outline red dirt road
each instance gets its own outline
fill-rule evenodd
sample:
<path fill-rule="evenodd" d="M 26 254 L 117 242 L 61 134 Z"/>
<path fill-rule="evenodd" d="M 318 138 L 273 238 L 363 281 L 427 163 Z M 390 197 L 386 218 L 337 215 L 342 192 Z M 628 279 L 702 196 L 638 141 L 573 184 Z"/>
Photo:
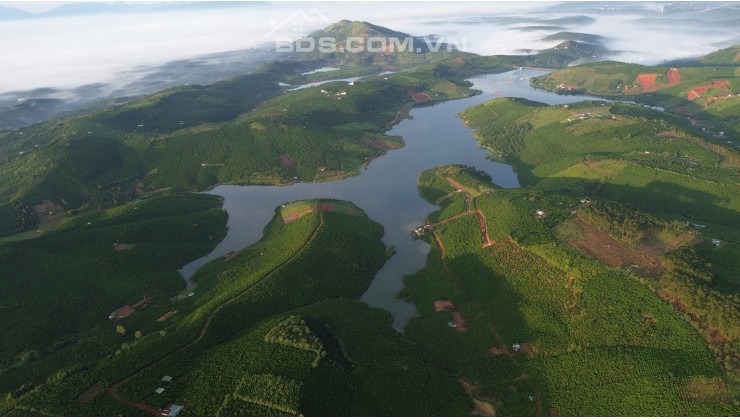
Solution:
<path fill-rule="evenodd" d="M 534 383 L 523 370 L 505 343 L 502 337 L 491 320 L 485 317 L 485 312 L 481 309 L 480 305 L 467 290 L 463 282 L 450 268 L 447 263 L 444 247 L 441 239 L 433 228 L 434 227 L 471 214 L 476 214 L 480 220 L 483 246 L 481 247 L 486 248 L 495 244 L 488 236 L 486 226 L 486 218 L 481 210 L 470 211 L 470 205 L 472 194 L 462 185 L 449 177 L 447 180 L 452 186 L 458 190 L 463 191 L 467 194 L 466 203 L 466 211 L 431 225 L 433 238 L 439 251 L 443 269 L 448 273 L 458 286 L 462 292 L 466 295 L 476 308 L 475 313 L 482 314 L 485 322 L 489 328 L 491 333 L 500 344 L 496 347 L 489 349 L 489 355 L 504 354 L 511 359 L 515 366 L 522 372 L 518 379 L 525 381 L 532 390 L 535 401 L 535 416 L 541 416 L 541 395 Z M 528 345 L 526 353 L 531 358 L 537 351 L 531 346 Z M 458 327 L 462 324 L 456 319 Z M 492 252 L 495 252 L 495 248 L 491 248 Z M 453 315 L 460 312 L 456 311 Z M 435 301 L 435 310 L 437 305 Z"/>

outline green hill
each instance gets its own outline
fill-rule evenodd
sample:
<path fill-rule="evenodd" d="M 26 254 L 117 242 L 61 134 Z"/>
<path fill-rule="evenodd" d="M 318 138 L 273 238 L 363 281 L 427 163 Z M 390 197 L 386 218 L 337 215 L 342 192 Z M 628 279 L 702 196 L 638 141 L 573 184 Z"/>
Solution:
<path fill-rule="evenodd" d="M 96 327 L 63 345 L 21 360 L 0 374 L 0 387 L 9 395 L 0 406 L 0 413 L 15 415 L 29 412 L 53 415 L 138 415 L 156 412 L 174 400 L 183 403 L 190 415 L 463 415 L 470 409 L 469 400 L 459 385 L 442 372 L 426 364 L 419 350 L 391 330 L 388 314 L 354 300 L 362 294 L 387 257 L 380 225 L 368 219 L 362 210 L 349 203 L 330 200 L 313 200 L 278 209 L 260 242 L 227 257 L 210 262 L 195 274 L 193 294 L 175 294 L 172 299 L 153 298 L 128 317 L 108 321 L 106 309 L 97 315 Z M 152 200 L 147 219 L 153 225 L 172 211 L 173 197 Z M 140 224 L 134 209 L 123 208 L 109 223 L 111 229 L 128 229 L 129 223 Z M 137 273 L 118 272 L 119 282 L 100 281 L 97 286 L 102 291 L 134 282 L 143 275 L 141 267 Z M 103 222 L 97 219 L 87 226 L 84 217 L 72 219 L 82 230 Z M 73 309 L 57 307 L 60 324 Z M 119 253 L 132 254 L 145 245 L 140 243 Z M 37 265 L 46 266 L 51 256 L 39 255 Z M 187 232 L 190 223 L 192 218 L 177 228 Z M 34 282 L 53 285 L 51 278 Z M 166 390 L 160 394 L 152 391 L 160 386 Z"/>
<path fill-rule="evenodd" d="M 681 62 L 674 67 L 662 66 L 647 66 L 609 61 L 585 64 L 561 69 L 549 74 L 531 79 L 532 86 L 562 93 L 584 92 L 609 98 L 620 97 L 648 105 L 661 107 L 672 113 L 692 119 L 694 125 L 703 129 L 720 140 L 735 139 L 740 136 L 740 119 L 737 111 L 740 104 L 740 69 L 736 61 L 739 46 L 735 46 L 708 55 L 697 61 Z"/>
<path fill-rule="evenodd" d="M 674 290 L 665 277 L 658 285 L 630 270 L 610 267 L 575 249 L 558 234 L 572 220 L 571 210 L 580 208 L 576 197 L 543 187 L 508 190 L 498 189 L 470 169 L 448 166 L 424 171 L 419 178 L 420 192 L 427 198 L 429 189 L 439 190 L 441 209 L 428 218 L 436 223 L 425 237 L 432 246 L 425 269 L 407 278 L 401 295 L 415 303 L 420 313 L 405 330 L 409 338 L 420 344 L 434 364 L 465 379 L 474 390 L 474 397 L 493 406 L 497 415 L 618 415 L 731 415 L 738 397 L 729 348 L 713 347 L 714 355 L 708 351 L 707 344 L 688 323 L 691 317 L 664 303 L 655 291 L 663 287 Z M 711 302 L 714 309 L 701 315 L 705 321 L 717 319 L 711 312 L 720 308 L 726 331 L 736 340 L 737 301 Z M 469 208 L 459 206 L 458 197 L 469 194 Z M 481 226 L 485 226 L 491 243 L 482 242 Z M 709 342 L 712 334 L 695 324 Z M 720 365 L 713 356 L 719 355 L 729 364 Z"/>

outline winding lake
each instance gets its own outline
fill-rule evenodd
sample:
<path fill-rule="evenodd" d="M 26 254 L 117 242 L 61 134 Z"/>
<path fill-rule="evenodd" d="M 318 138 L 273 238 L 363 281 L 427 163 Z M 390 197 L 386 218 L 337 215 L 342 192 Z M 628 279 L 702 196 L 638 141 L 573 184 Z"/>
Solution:
<path fill-rule="evenodd" d="M 482 94 L 473 97 L 412 109 L 408 119 L 403 120 L 386 134 L 404 137 L 405 147 L 397 150 L 389 150 L 386 155 L 372 161 L 358 176 L 335 181 L 319 183 L 299 183 L 287 186 L 218 186 L 208 192 L 225 197 L 224 208 L 229 214 L 227 236 L 209 255 L 187 264 L 180 272 L 188 282 L 196 270 L 209 261 L 257 242 L 261 238 L 264 227 L 273 216 L 275 207 L 290 201 L 313 198 L 332 198 L 351 201 L 366 211 L 370 218 L 382 224 L 385 228 L 384 243 L 395 246 L 396 253 L 380 270 L 361 300 L 372 306 L 385 309 L 393 315 L 393 327 L 401 331 L 416 311 L 414 305 L 395 297 L 403 286 L 402 277 L 422 269 L 430 246 L 422 241 L 414 241 L 409 233 L 411 229 L 421 224 L 426 216 L 438 208 L 420 198 L 417 189 L 417 176 L 423 170 L 446 164 L 466 164 L 490 173 L 495 184 L 509 189 L 520 186 L 511 166 L 486 159 L 487 151 L 479 148 L 471 132 L 456 115 L 467 108 L 497 97 L 520 97 L 550 104 L 568 103 L 593 98 L 571 95 L 563 96 L 529 87 L 529 78 L 547 73 L 539 70 L 522 69 L 499 74 L 479 76 L 469 79 Z"/>

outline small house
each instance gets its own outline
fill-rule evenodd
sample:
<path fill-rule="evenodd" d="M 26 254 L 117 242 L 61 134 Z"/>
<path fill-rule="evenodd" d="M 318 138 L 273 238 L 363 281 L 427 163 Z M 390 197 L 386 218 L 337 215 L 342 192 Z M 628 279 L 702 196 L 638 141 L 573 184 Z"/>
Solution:
<path fill-rule="evenodd" d="M 162 381 L 165 382 L 171 382 L 173 378 L 174 377 L 168 376 L 170 375 L 166 375 L 162 377 Z"/>
<path fill-rule="evenodd" d="M 514 352 L 519 352 L 521 351 L 521 347 L 520 343 L 517 342 L 512 345 L 512 348 Z"/>
<path fill-rule="evenodd" d="M 452 328 L 455 328 L 459 325 L 454 321 L 450 321 L 449 323 L 448 321 L 448 326 Z"/>
<path fill-rule="evenodd" d="M 165 389 L 161 387 L 157 387 L 154 391 L 156 394 L 160 394 L 164 392 L 165 390 Z"/>
<path fill-rule="evenodd" d="M 160 411 L 163 416 L 175 417 L 176 416 L 183 410 L 184 406 L 179 404 L 173 403 L 171 403 L 166 406 Z"/>
<path fill-rule="evenodd" d="M 714 245 L 718 247 L 721 246 L 722 243 L 720 239 L 712 238 L 711 240 Z"/>

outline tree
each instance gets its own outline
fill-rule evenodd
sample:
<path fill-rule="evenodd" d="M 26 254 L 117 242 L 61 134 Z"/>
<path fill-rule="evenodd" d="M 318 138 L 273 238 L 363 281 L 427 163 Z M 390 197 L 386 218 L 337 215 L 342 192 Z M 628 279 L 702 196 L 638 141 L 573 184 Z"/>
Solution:
<path fill-rule="evenodd" d="M 119 325 L 116 326 L 116 332 L 121 335 L 125 335 L 126 332 L 125 327 L 119 324 Z"/>

